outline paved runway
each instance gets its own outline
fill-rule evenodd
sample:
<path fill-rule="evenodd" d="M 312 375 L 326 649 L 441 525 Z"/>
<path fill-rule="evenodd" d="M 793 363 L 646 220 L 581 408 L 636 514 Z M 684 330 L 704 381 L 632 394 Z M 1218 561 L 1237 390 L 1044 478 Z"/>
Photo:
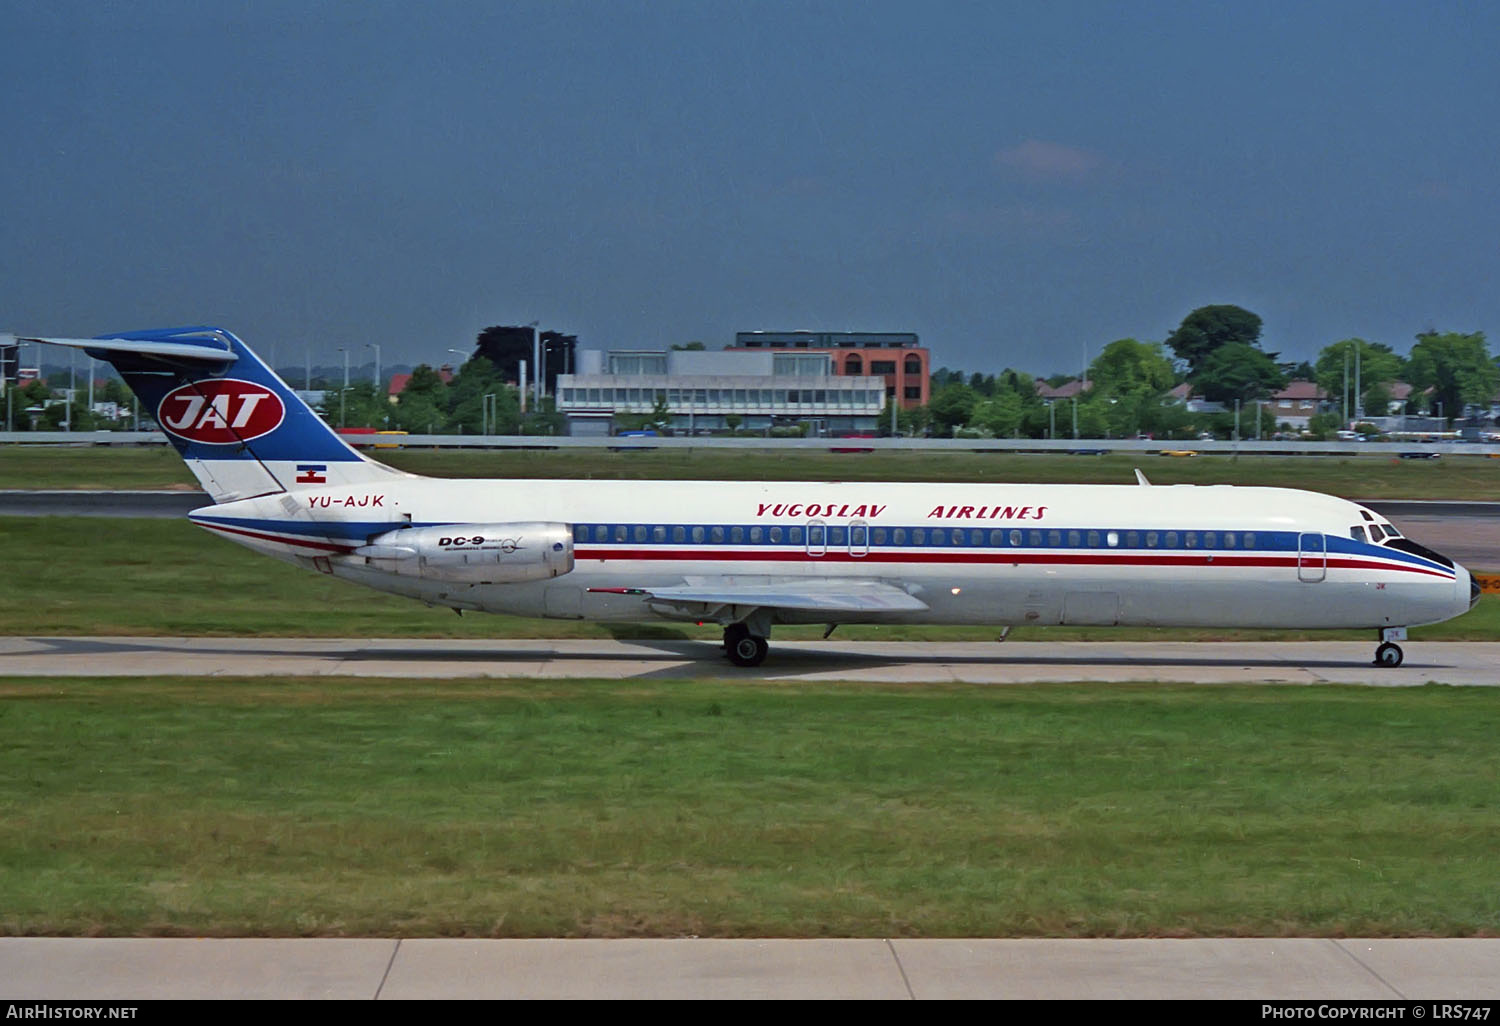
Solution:
<path fill-rule="evenodd" d="M 41 939 L 0 938 L 0 1005 L 12 1000 L 306 999 L 906 999 L 1195 999 L 1308 1002 L 1354 1000 L 1383 1003 L 1493 1001 L 1500 997 L 1500 939 L 1471 939 L 942 940 L 723 940 Z M 1438 1013 L 1408 1009 L 1405 1019 Z"/>
<path fill-rule="evenodd" d="M 715 643 L 693 641 L 398 639 L 0 637 L 0 676 L 343 676 L 422 678 L 484 677 L 654 679 L 717 677 L 755 681 L 965 682 L 989 684 L 1074 681 L 1316 684 L 1320 682 L 1412 687 L 1430 682 L 1487 686 L 1500 685 L 1500 642 L 1407 642 L 1405 663 L 1395 670 L 1371 665 L 1376 641 L 1187 643 L 1179 642 L 1065 642 L 945 643 L 911 642 L 773 642 L 771 657 L 760 667 L 746 671 L 727 664 Z"/>

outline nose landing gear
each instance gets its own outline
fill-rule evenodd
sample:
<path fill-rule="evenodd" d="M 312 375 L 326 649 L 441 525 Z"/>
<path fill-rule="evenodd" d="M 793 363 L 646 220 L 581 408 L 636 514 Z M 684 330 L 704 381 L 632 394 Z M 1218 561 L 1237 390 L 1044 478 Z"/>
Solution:
<path fill-rule="evenodd" d="M 1404 656 L 1402 648 L 1394 642 L 1406 640 L 1406 628 L 1382 628 L 1379 633 L 1381 644 L 1377 647 L 1374 660 L 1374 665 L 1390 668 L 1395 668 L 1402 664 Z"/>

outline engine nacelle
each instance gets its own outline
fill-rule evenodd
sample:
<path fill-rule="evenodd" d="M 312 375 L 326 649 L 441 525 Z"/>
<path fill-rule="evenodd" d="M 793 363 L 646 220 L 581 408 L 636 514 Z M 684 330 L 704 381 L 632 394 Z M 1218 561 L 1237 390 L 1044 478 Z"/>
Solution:
<path fill-rule="evenodd" d="M 558 523 L 529 522 L 525 523 L 467 524 L 395 530 L 373 538 L 368 545 L 355 549 L 353 555 L 365 558 L 367 565 L 405 576 L 469 584 L 501 584 L 545 580 L 570 572 L 575 565 L 571 527 Z"/>

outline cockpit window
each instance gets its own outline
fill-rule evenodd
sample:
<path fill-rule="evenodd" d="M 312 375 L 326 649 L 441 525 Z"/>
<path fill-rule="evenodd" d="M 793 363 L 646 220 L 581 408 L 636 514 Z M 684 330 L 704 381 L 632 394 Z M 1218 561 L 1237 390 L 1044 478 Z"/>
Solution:
<path fill-rule="evenodd" d="M 1363 526 L 1354 525 L 1350 529 L 1350 534 L 1355 540 L 1363 542 L 1367 540 Z"/>

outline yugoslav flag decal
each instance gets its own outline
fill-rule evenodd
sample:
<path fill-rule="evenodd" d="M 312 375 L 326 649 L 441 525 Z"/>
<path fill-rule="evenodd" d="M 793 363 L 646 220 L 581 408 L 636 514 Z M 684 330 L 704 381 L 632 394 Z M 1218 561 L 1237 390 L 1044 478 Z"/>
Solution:
<path fill-rule="evenodd" d="M 206 379 L 172 389 L 160 402 L 156 417 L 164 429 L 188 441 L 209 444 L 239 444 L 270 433 L 281 425 L 285 416 L 285 407 L 281 399 L 269 389 L 253 382 L 235 379 Z"/>
<path fill-rule="evenodd" d="M 297 470 L 296 483 L 311 484 L 320 484 L 327 483 L 326 475 L 327 465 L 313 465 L 297 464 Z"/>

